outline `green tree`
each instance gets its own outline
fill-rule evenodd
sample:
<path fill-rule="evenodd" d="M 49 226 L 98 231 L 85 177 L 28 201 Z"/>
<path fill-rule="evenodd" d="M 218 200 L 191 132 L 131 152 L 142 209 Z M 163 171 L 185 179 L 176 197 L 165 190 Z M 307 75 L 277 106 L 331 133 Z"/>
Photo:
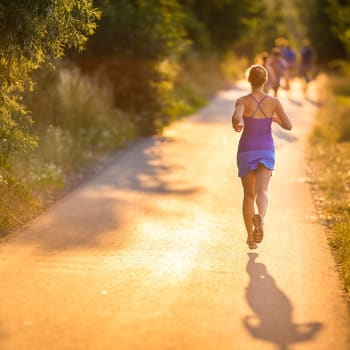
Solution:
<path fill-rule="evenodd" d="M 134 121 L 142 134 L 151 134 L 169 118 L 165 112 L 167 100 L 167 94 L 171 88 L 174 63 L 179 55 L 188 47 L 189 43 L 184 24 L 186 16 L 182 8 L 176 0 L 99 0 L 94 3 L 102 9 L 103 15 L 99 27 L 87 46 L 87 51 L 82 55 L 70 54 L 70 58 L 74 60 L 85 73 L 98 72 L 98 76 L 108 79 L 113 88 L 114 100 L 117 107 L 127 111 L 134 115 Z"/>
<path fill-rule="evenodd" d="M 333 2 L 332 7 L 339 5 L 333 1 L 329 0 L 294 0 L 305 28 L 306 35 L 311 41 L 317 53 L 318 59 L 321 62 L 327 62 L 333 59 L 341 58 L 345 56 L 345 50 L 343 44 L 335 33 L 337 26 L 338 25 L 333 23 L 336 22 L 335 17 L 332 18 L 330 11 L 330 2 Z M 334 7 L 331 14 L 335 16 Z M 333 26 L 334 30 L 331 29 Z"/>
<path fill-rule="evenodd" d="M 287 23 L 283 9 L 283 3 L 279 0 L 275 0 L 271 2 L 270 6 L 263 2 L 259 2 L 259 4 L 255 4 L 255 12 L 243 19 L 246 29 L 244 35 L 242 35 L 236 46 L 237 50 L 249 57 L 254 57 L 258 54 L 264 51 L 269 52 L 275 45 L 276 38 L 281 37 L 289 38 L 289 34 L 287 30 Z"/>
<path fill-rule="evenodd" d="M 350 55 L 350 0 L 328 0 L 327 14 L 329 14 L 331 23 L 331 28 L 333 32 L 343 45 L 349 57 Z"/>
<path fill-rule="evenodd" d="M 251 0 L 242 1 L 238 0 L 180 0 L 181 3 L 192 18 L 192 22 L 188 22 L 192 40 L 199 45 L 202 42 L 201 37 L 205 34 L 208 38 L 205 42 L 210 44 L 211 47 L 222 52 L 233 48 L 234 44 L 238 42 L 243 36 L 248 34 L 254 26 L 254 22 L 262 15 L 266 6 L 265 1 Z"/>
<path fill-rule="evenodd" d="M 27 89 L 33 89 L 30 73 L 37 69 L 42 65 L 63 56 L 66 48 L 73 47 L 82 50 L 89 36 L 93 34 L 96 28 L 96 21 L 100 16 L 100 11 L 94 8 L 91 0 L 0 0 L 0 7 L 0 143 L 0 169 L 10 170 L 10 156 L 16 152 L 23 151 L 34 146 L 36 141 L 28 134 L 28 128 L 31 121 L 30 114 L 22 104 L 21 94 Z"/>

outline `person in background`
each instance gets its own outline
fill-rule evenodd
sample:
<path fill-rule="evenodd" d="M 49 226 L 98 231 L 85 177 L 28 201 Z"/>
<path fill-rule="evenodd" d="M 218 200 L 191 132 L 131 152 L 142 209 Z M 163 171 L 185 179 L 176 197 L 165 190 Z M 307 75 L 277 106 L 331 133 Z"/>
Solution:
<path fill-rule="evenodd" d="M 295 77 L 296 63 L 296 54 L 294 50 L 291 47 L 287 39 L 285 42 L 285 46 L 283 47 L 282 54 L 283 58 L 284 58 L 288 65 L 288 67 L 286 70 L 285 75 L 286 85 L 286 89 L 289 90 L 290 86 L 290 80 L 294 75 Z"/>
<path fill-rule="evenodd" d="M 296 64 L 296 54 L 294 50 L 291 47 L 288 41 L 282 52 L 283 58 L 287 61 L 288 65 L 288 68 L 291 73 L 294 72 L 295 72 Z M 293 74 L 290 74 L 290 76 L 293 76 Z"/>
<path fill-rule="evenodd" d="M 304 85 L 303 89 L 305 95 L 307 92 L 308 84 L 313 78 L 314 67 L 315 61 L 315 53 L 313 48 L 308 40 L 304 40 L 303 42 L 303 46 L 301 50 L 300 74 L 304 81 Z"/>
<path fill-rule="evenodd" d="M 271 88 L 275 85 L 275 74 L 273 68 L 271 67 L 269 54 L 267 52 L 263 52 L 260 57 L 262 58 L 260 59 L 262 66 L 265 68 L 268 74 L 268 78 L 267 81 L 264 86 L 264 92 L 267 93 L 268 93 Z"/>
<path fill-rule="evenodd" d="M 286 60 L 281 56 L 281 51 L 278 47 L 274 47 L 272 51 L 271 59 L 270 59 L 269 63 L 271 67 L 275 78 L 272 87 L 274 91 L 274 95 L 276 98 L 278 94 L 278 90 L 280 86 L 280 82 L 282 77 L 285 77 L 286 72 L 288 68 L 288 64 Z"/>

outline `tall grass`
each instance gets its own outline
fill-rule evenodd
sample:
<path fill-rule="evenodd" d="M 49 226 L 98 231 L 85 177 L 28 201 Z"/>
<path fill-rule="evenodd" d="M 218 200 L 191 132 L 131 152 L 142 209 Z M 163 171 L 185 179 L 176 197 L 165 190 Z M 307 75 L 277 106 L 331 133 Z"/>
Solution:
<path fill-rule="evenodd" d="M 312 152 L 310 152 L 313 179 L 316 189 L 315 198 L 318 205 L 321 217 L 329 232 L 329 241 L 335 252 L 340 264 L 345 289 L 350 299 L 350 156 L 350 92 L 348 76 L 337 76 L 327 77 L 323 76 L 321 83 L 321 99 L 323 103 L 318 116 L 318 120 L 311 137 Z"/>
<path fill-rule="evenodd" d="M 38 148 L 26 157 L 30 164 L 34 164 L 34 168 L 38 168 L 38 162 L 42 163 L 44 169 L 40 170 L 57 168 L 56 175 L 74 172 L 85 166 L 92 160 L 104 153 L 118 148 L 137 135 L 129 116 L 114 107 L 112 92 L 107 83 L 95 77 L 83 76 L 77 68 L 70 66 L 63 66 L 55 72 L 42 72 L 43 76 L 39 76 L 39 82 L 35 91 L 27 97 L 26 102 L 33 115 L 35 123 L 34 132 L 38 139 Z M 22 157 L 16 163 L 17 175 L 20 170 L 20 164 L 26 163 Z M 21 172 L 20 176 L 26 178 L 25 174 Z"/>

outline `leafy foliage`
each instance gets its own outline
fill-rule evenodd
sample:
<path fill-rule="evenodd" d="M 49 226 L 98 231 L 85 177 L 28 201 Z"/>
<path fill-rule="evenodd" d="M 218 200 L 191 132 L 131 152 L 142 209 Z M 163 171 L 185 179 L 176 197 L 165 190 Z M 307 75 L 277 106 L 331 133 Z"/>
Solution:
<path fill-rule="evenodd" d="M 275 45 L 276 38 L 280 37 L 291 38 L 287 31 L 285 15 L 283 11 L 282 2 L 279 0 L 274 0 L 270 7 L 263 3 L 265 2 L 260 2 L 255 9 L 255 14 L 242 20 L 247 29 L 238 42 L 236 46 L 238 51 L 249 57 L 253 57 L 264 51 L 270 51 Z"/>
<path fill-rule="evenodd" d="M 320 61 L 323 62 L 327 62 L 331 60 L 344 57 L 346 52 L 344 46 L 337 33 L 339 31 L 343 28 L 345 18 L 341 19 L 336 17 L 343 17 L 337 14 L 343 14 L 341 7 L 338 7 L 340 1 L 334 0 L 294 0 L 297 6 L 302 21 L 305 27 L 307 36 L 311 41 L 316 50 Z M 335 30 L 331 30 L 332 27 Z"/>
<path fill-rule="evenodd" d="M 94 53 L 114 54 L 118 56 L 128 58 L 157 59 L 166 57 L 180 51 L 184 44 L 183 40 L 186 35 L 183 25 L 184 15 L 180 6 L 175 0 L 150 0 L 146 1 L 140 0 L 98 0 L 94 3 L 103 10 L 103 15 L 98 29 L 94 37 L 91 38 L 88 45 L 88 52 L 94 50 Z"/>
<path fill-rule="evenodd" d="M 249 33 L 252 28 L 252 21 L 256 20 L 261 16 L 261 12 L 267 7 L 264 1 L 249 0 L 245 1 L 229 0 L 182 0 L 181 2 L 186 10 L 191 14 L 194 23 L 201 23 L 201 25 L 197 24 L 197 28 L 203 30 L 194 31 L 192 27 L 192 39 L 197 42 L 204 31 L 208 35 L 210 44 L 214 49 L 222 51 L 232 48 L 234 44 L 238 42 L 241 37 Z"/>
<path fill-rule="evenodd" d="M 0 197 L 1 201 L 0 220 L 0 234 L 3 234 L 5 229 L 16 226 L 31 218 L 33 214 L 39 211 L 40 204 L 38 200 L 35 200 L 26 186 L 18 182 L 17 179 L 10 175 L 6 176 L 0 175 Z"/>
<path fill-rule="evenodd" d="M 29 113 L 22 104 L 21 94 L 27 89 L 32 89 L 30 73 L 53 58 L 59 58 L 63 56 L 66 47 L 73 47 L 81 51 L 89 35 L 93 34 L 96 27 L 96 21 L 101 13 L 93 7 L 91 0 L 2 0 L 0 4 L 0 98 L 0 111 L 1 115 L 0 132 L 0 169 L 10 169 L 9 157 L 17 151 L 24 151 L 35 146 L 35 139 L 29 135 L 28 130 L 31 120 Z"/>
<path fill-rule="evenodd" d="M 331 22 L 331 28 L 338 39 L 341 41 L 345 48 L 348 55 L 350 56 L 350 1 L 332 0 L 328 0 L 329 6 L 328 4 L 327 13 L 329 14 Z"/>

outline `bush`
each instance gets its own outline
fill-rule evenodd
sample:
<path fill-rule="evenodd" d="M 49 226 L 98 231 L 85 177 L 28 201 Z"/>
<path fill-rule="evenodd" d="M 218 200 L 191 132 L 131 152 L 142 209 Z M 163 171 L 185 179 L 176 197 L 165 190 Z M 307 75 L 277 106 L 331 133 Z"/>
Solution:
<path fill-rule="evenodd" d="M 38 138 L 38 148 L 30 154 L 27 158 L 39 159 L 45 168 L 49 164 L 54 164 L 65 173 L 76 171 L 87 164 L 99 155 L 120 147 L 135 136 L 136 132 L 130 116 L 114 108 L 112 100 L 112 91 L 108 85 L 97 78 L 84 76 L 76 67 L 70 64 L 65 64 L 55 71 L 48 73 L 44 71 L 37 75 L 37 87 L 34 92 L 26 96 L 26 103 L 33 112 L 35 124 L 34 131 Z"/>
<path fill-rule="evenodd" d="M 0 175 L 0 234 L 4 233 L 6 229 L 12 228 L 22 224 L 38 212 L 40 207 L 40 202 L 33 197 L 27 187 L 20 183 L 12 176 L 4 176 Z"/>

